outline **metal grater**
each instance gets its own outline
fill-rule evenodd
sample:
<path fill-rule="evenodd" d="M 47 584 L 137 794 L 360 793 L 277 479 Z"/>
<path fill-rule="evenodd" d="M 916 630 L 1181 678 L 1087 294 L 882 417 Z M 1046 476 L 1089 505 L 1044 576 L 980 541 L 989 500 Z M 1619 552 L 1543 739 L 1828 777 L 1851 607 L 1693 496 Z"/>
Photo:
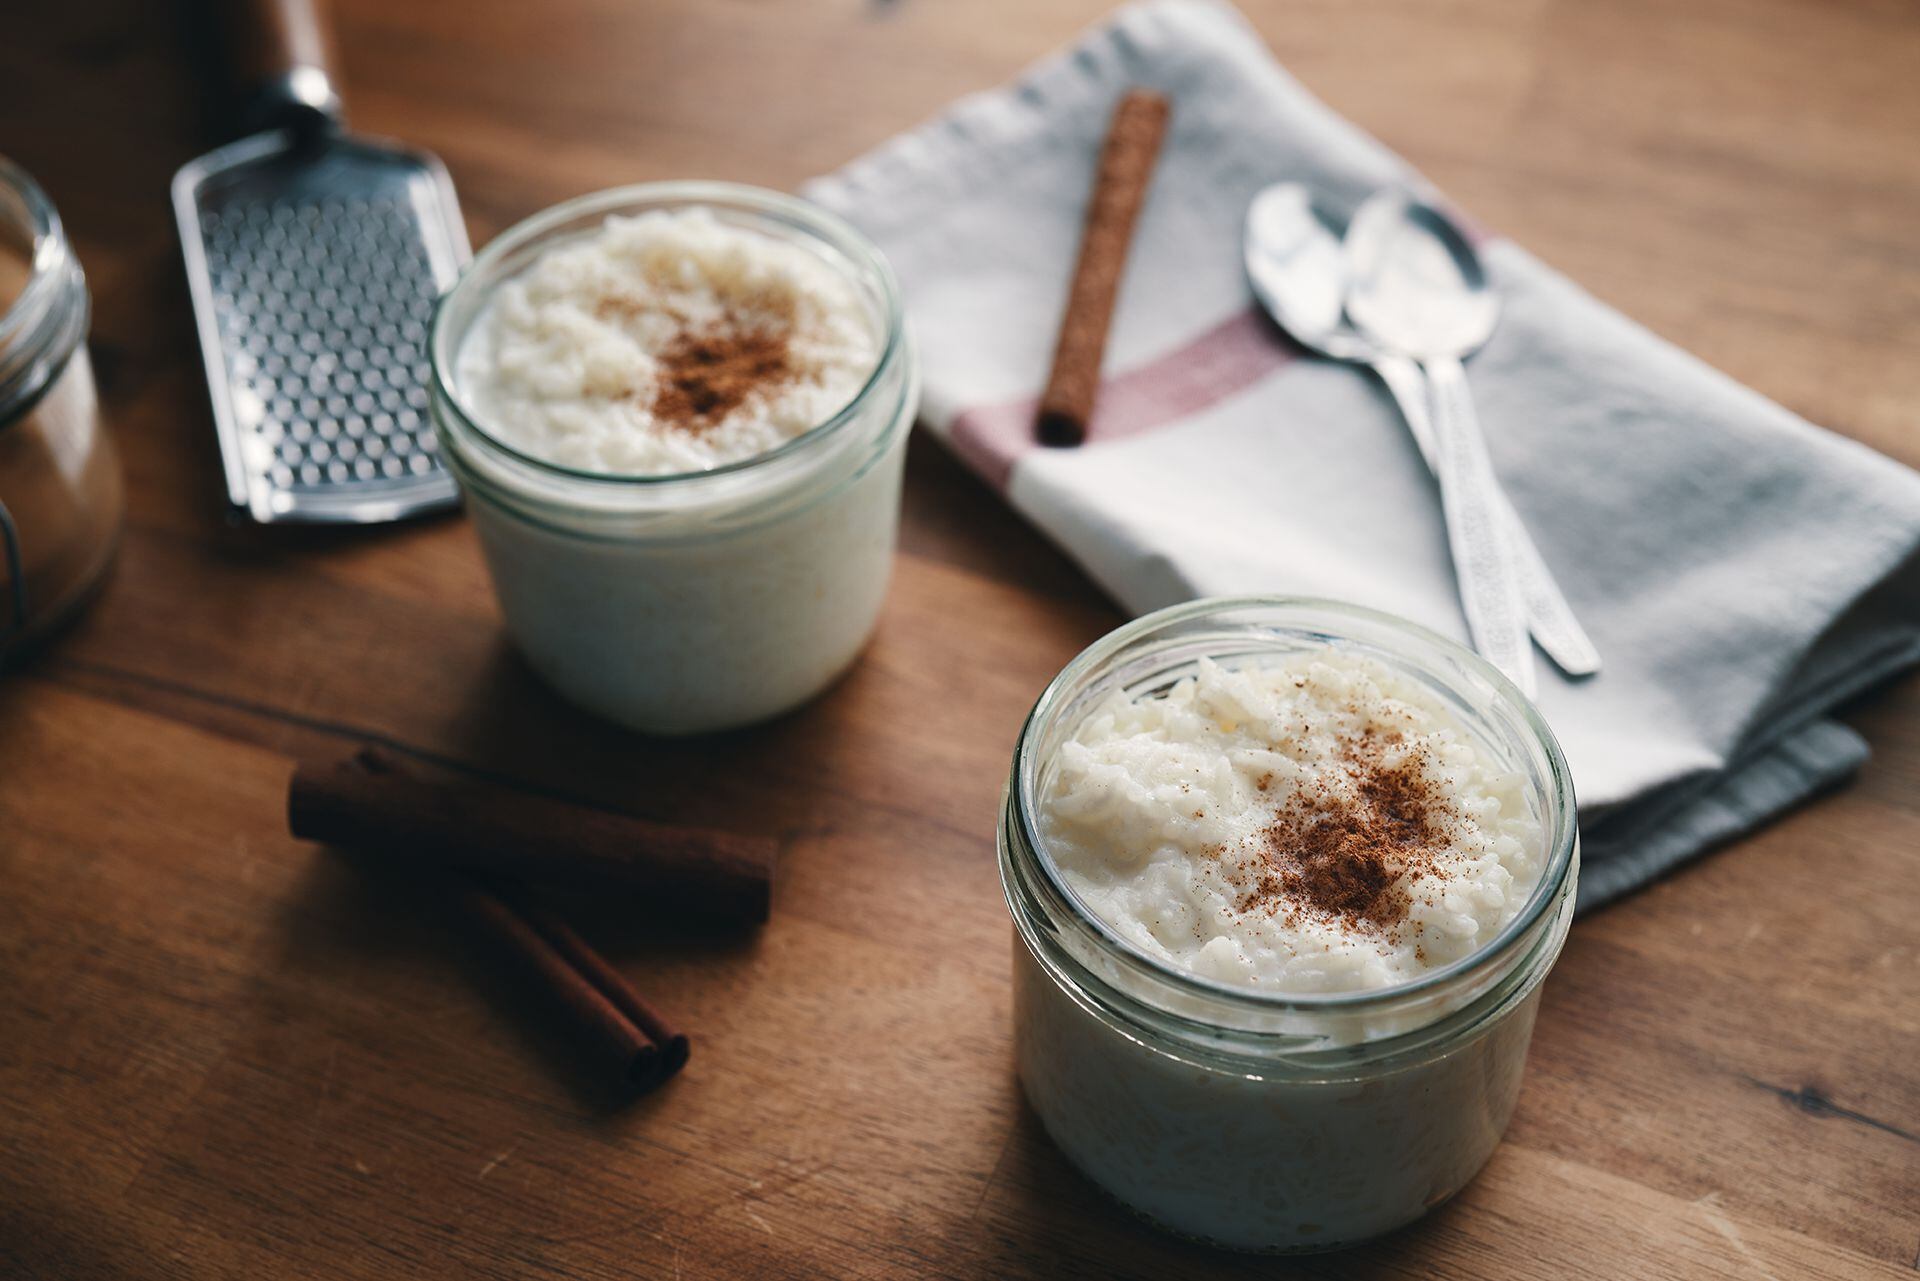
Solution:
<path fill-rule="evenodd" d="M 173 180 L 173 196 L 231 502 L 257 521 L 386 522 L 456 503 L 456 489 L 438 454 L 428 414 L 428 332 L 435 300 L 455 279 L 470 255 L 453 188 L 443 166 L 429 154 L 387 142 L 342 135 L 337 104 L 321 67 L 319 25 L 311 8 L 282 1 L 263 10 L 284 25 L 273 36 L 279 66 L 262 96 L 286 125 L 241 140 L 185 165 Z"/>

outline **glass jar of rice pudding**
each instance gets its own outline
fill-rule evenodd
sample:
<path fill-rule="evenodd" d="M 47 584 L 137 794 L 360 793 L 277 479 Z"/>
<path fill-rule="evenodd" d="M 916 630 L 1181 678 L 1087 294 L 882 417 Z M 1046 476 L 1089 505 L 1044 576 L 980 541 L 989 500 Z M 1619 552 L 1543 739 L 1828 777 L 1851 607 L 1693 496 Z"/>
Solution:
<path fill-rule="evenodd" d="M 720 183 L 662 183 L 612 190 L 570 201 L 520 223 L 491 242 L 440 304 L 431 341 L 434 419 L 444 455 L 465 493 L 512 640 L 549 684 L 580 706 L 647 733 L 682 734 L 742 726 L 786 711 L 818 693 L 851 663 L 872 631 L 890 578 L 905 441 L 918 405 L 918 379 L 893 274 L 876 249 L 848 224 L 809 203 L 769 191 Z"/>
<path fill-rule="evenodd" d="M 1110 634 L 1075 659 L 1042 694 L 1019 738 L 999 833 L 1000 873 L 1013 920 L 1017 1065 L 1027 1096 L 1051 1137 L 1078 1168 L 1131 1210 L 1179 1234 L 1239 1250 L 1286 1252 L 1340 1248 L 1404 1225 L 1459 1191 L 1490 1157 L 1515 1107 L 1542 981 L 1561 950 L 1573 911 L 1579 854 L 1575 802 L 1565 760 L 1541 717 L 1508 681 L 1478 657 L 1423 628 L 1361 608 L 1299 598 L 1204 599 L 1147 616 Z"/>
<path fill-rule="evenodd" d="M 119 539 L 123 512 L 123 483 L 116 453 L 103 423 L 86 344 L 91 301 L 84 275 L 51 201 L 26 172 L 0 156 L 0 667 L 8 667 L 33 652 L 92 598 L 106 574 Z"/>

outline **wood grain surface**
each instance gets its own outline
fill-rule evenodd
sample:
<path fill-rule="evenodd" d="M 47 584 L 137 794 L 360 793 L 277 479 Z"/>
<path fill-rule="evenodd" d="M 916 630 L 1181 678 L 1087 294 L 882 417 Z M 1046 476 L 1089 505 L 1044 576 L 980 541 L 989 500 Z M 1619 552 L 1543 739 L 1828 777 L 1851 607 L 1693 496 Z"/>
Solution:
<path fill-rule="evenodd" d="M 129 473 L 130 523 L 115 576 L 97 608 L 44 659 L 0 683 L 0 1274 L 43 1277 L 732 1276 L 1899 1277 L 1920 1263 L 1919 685 L 1909 679 L 1852 711 L 1878 755 L 1846 789 L 1580 923 L 1546 991 L 1525 1092 L 1507 1142 L 1462 1197 L 1414 1228 L 1350 1255 L 1288 1262 L 1225 1257 L 1161 1238 L 1106 1202 L 1053 1151 L 1022 1102 L 1009 1065 L 1008 927 L 994 871 L 990 826 L 1018 721 L 1048 676 L 1117 620 L 1111 605 L 942 453 L 915 443 L 896 583 L 876 641 L 854 672 L 817 705 L 763 729 L 696 743 L 652 744 L 601 726 L 550 698 L 507 648 L 470 529 L 458 519 L 373 531 L 255 530 L 224 525 L 220 473 L 165 193 L 173 168 L 221 139 L 218 64 L 173 4 L 21 4 L 0 25 L 0 145 L 41 179 L 65 214 L 95 291 L 97 364 Z M 1467 206 L 1639 320 L 1812 419 L 1920 464 L 1920 11 L 1902 0 L 1262 0 L 1249 15 L 1309 87 L 1420 165 Z M 335 6 L 342 87 L 354 123 L 435 149 L 453 171 L 476 242 L 557 198 L 630 180 L 706 175 L 790 188 L 1062 43 L 1101 11 L 1098 1 L 352 0 Z M 575 923 L 696 1036 L 694 1061 L 668 1089 L 624 1107 L 580 1074 L 566 1038 L 476 963 L 432 914 L 285 834 L 283 804 L 291 764 L 368 740 L 677 820 L 749 826 L 784 843 L 773 924 L 731 937 L 679 936 L 588 903 Z"/>

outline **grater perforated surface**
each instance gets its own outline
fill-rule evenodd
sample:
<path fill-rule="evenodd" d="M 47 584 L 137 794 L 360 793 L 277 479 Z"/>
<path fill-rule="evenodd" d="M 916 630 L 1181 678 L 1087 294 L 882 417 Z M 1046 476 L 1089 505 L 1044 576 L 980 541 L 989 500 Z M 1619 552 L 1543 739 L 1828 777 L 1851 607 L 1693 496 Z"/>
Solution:
<path fill-rule="evenodd" d="M 204 339 L 216 340 L 207 362 L 235 501 L 261 518 L 380 519 L 452 501 L 454 488 L 439 459 L 428 411 L 428 333 L 435 299 L 465 258 L 464 236 L 448 232 L 437 173 L 408 155 L 337 143 L 317 158 L 273 151 L 201 173 L 191 187 L 191 215 L 199 253 L 189 252 Z"/>
<path fill-rule="evenodd" d="M 413 218 L 389 201 L 327 200 L 315 203 L 276 202 L 236 203 L 201 216 L 236 417 L 250 464 L 264 470 L 275 486 L 291 490 L 428 473 L 435 465 L 436 445 L 428 425 L 426 335 L 436 290 Z"/>

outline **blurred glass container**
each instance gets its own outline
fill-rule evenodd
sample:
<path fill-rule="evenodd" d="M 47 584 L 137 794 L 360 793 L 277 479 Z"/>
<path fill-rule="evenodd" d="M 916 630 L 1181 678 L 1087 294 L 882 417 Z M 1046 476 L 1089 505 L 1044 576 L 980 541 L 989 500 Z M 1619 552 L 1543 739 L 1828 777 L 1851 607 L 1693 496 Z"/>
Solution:
<path fill-rule="evenodd" d="M 13 662 L 86 603 L 110 563 L 121 524 L 124 491 L 117 458 L 101 423 L 94 379 L 85 343 L 91 304 L 85 280 L 52 204 L 27 172 L 0 156 L 0 666 Z"/>

